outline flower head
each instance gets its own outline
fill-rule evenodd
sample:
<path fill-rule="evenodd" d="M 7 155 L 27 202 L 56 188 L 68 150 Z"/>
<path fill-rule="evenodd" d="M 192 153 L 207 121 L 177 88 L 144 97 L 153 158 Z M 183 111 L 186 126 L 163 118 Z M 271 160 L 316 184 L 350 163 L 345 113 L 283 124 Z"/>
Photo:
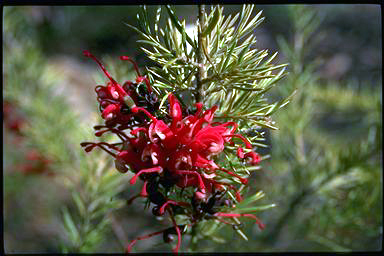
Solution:
<path fill-rule="evenodd" d="M 195 103 L 196 111 L 192 114 L 188 114 L 182 107 L 179 101 L 173 93 L 169 94 L 168 99 L 169 106 L 167 116 L 160 118 L 158 114 L 153 107 L 155 96 L 148 80 L 139 73 L 137 65 L 128 57 L 122 55 L 121 59 L 131 61 L 135 66 L 138 76 L 136 83 L 128 81 L 121 86 L 113 79 L 97 59 L 87 52 L 86 56 L 93 58 L 100 66 L 110 81 L 106 86 L 97 86 L 96 91 L 102 112 L 102 116 L 106 121 L 106 125 L 95 126 L 96 136 L 100 136 L 106 132 L 111 132 L 121 139 L 121 143 L 91 142 L 85 142 L 81 144 L 87 152 L 98 146 L 115 158 L 115 166 L 118 171 L 124 173 L 130 170 L 134 172 L 134 176 L 130 179 L 130 184 L 136 184 L 138 179 L 143 180 L 143 186 L 140 193 L 128 200 L 129 204 L 134 198 L 145 197 L 154 205 L 152 211 L 154 215 L 159 216 L 168 213 L 173 223 L 173 227 L 138 238 L 132 241 L 127 247 L 128 252 L 137 241 L 162 233 L 166 241 L 170 241 L 170 232 L 177 234 L 178 240 L 174 252 L 179 249 L 181 242 L 181 236 L 187 227 L 195 224 L 204 219 L 212 218 L 224 223 L 230 223 L 223 218 L 231 218 L 244 217 L 255 219 L 257 223 L 261 223 L 255 215 L 231 213 L 226 211 L 235 207 L 236 203 L 242 201 L 240 190 L 234 184 L 248 185 L 248 178 L 234 170 L 228 170 L 220 165 L 220 156 L 227 147 L 237 145 L 237 158 L 247 160 L 250 165 L 258 165 L 261 159 L 259 155 L 252 150 L 252 145 L 244 136 L 237 132 L 238 124 L 234 122 L 214 122 L 215 112 L 218 107 L 214 106 L 204 111 L 202 103 Z M 189 217 L 190 223 L 181 228 L 176 222 L 174 215 L 183 214 Z M 234 191 L 235 199 L 228 197 L 228 191 Z M 145 82 L 145 87 L 137 87 L 137 83 Z M 175 196 L 182 194 L 184 190 L 190 191 L 184 196 Z M 142 88 L 143 94 L 138 93 L 138 88 Z M 140 98 L 144 93 L 146 101 Z M 244 146 L 238 145 L 239 139 Z M 115 127 L 115 123 L 121 126 Z M 228 210 L 222 211 L 223 207 Z"/>
<path fill-rule="evenodd" d="M 143 116 L 132 114 L 131 108 L 138 106 L 141 106 L 153 111 L 157 109 L 159 105 L 157 101 L 157 97 L 152 93 L 152 89 L 147 78 L 140 75 L 137 64 L 133 60 L 126 56 L 121 56 L 120 60 L 128 60 L 133 63 L 138 76 L 136 82 L 128 81 L 124 82 L 123 87 L 114 79 L 112 77 L 100 61 L 92 54 L 88 51 L 83 51 L 84 56 L 92 58 L 100 67 L 109 80 L 106 86 L 98 85 L 95 89 L 97 95 L 97 99 L 100 105 L 100 109 L 102 118 L 105 119 L 107 126 L 124 125 L 133 123 L 135 117 L 142 120 Z M 141 86 L 143 83 L 145 87 Z"/>

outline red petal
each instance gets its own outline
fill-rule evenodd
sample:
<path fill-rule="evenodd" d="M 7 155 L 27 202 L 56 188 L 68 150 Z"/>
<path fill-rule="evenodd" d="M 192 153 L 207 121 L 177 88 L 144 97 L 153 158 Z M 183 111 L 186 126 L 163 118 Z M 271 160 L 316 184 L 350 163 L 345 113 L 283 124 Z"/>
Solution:
<path fill-rule="evenodd" d="M 208 122 L 209 123 L 213 120 L 214 114 L 214 113 L 217 109 L 218 107 L 216 106 L 214 106 L 210 109 L 205 111 L 203 114 L 202 118 Z"/>
<path fill-rule="evenodd" d="M 215 161 L 209 160 L 203 157 L 199 154 L 195 154 L 194 156 L 194 160 L 193 162 L 194 166 L 202 168 L 206 168 L 212 170 L 216 169 L 219 167 L 213 162 Z"/>
<path fill-rule="evenodd" d="M 255 165 L 259 164 L 261 160 L 261 158 L 259 154 L 255 152 L 250 152 L 245 154 L 245 158 L 251 158 L 250 163 L 250 164 Z"/>
<path fill-rule="evenodd" d="M 132 63 L 133 63 L 135 70 L 138 76 L 140 77 L 140 74 L 137 63 L 130 58 L 131 57 L 125 56 L 120 56 L 121 61 L 122 60 L 126 60 L 131 62 Z"/>
<path fill-rule="evenodd" d="M 237 156 L 242 159 L 244 158 L 244 152 L 243 148 L 239 147 L 237 150 Z"/>
<path fill-rule="evenodd" d="M 88 51 L 86 50 L 83 51 L 84 56 L 91 58 L 98 64 L 105 74 L 111 81 L 113 84 L 117 84 L 117 82 L 113 79 L 109 73 L 105 68 L 101 62 L 93 55 Z"/>
<path fill-rule="evenodd" d="M 145 169 L 140 170 L 140 171 L 131 178 L 130 183 L 131 184 L 132 184 L 136 183 L 137 177 L 143 173 L 151 173 L 155 172 L 160 173 L 164 170 L 163 169 L 161 166 L 158 166 L 156 167 Z"/>
<path fill-rule="evenodd" d="M 152 114 L 145 109 L 141 107 L 133 107 L 132 110 L 132 112 L 137 113 L 140 111 L 144 112 L 153 122 L 156 122 L 157 120 Z"/>
<path fill-rule="evenodd" d="M 153 165 L 157 165 L 164 166 L 165 164 L 165 157 L 163 152 L 158 144 L 154 144 L 152 143 L 148 145 L 147 145 L 142 152 L 141 156 L 141 160 L 144 162 L 149 160 L 147 160 L 148 158 L 153 161 L 151 161 Z"/>
<path fill-rule="evenodd" d="M 172 123 L 171 127 L 175 128 L 182 118 L 182 111 L 181 106 L 179 102 L 176 97 L 172 94 L 170 94 L 169 97 L 170 106 L 169 107 L 169 113 L 172 118 Z"/>
<path fill-rule="evenodd" d="M 174 172 L 174 173 L 178 175 L 189 175 L 187 176 L 193 175 L 197 178 L 198 182 L 198 184 L 202 193 L 205 193 L 205 186 L 203 180 L 201 176 L 198 172 L 194 171 L 184 170 L 178 170 Z M 185 188 L 187 185 L 188 184 L 185 184 Z"/>
<path fill-rule="evenodd" d="M 149 137 L 151 141 L 151 142 L 155 143 L 158 142 L 158 138 L 163 141 L 169 139 L 173 136 L 173 133 L 171 129 L 161 120 L 154 122 L 150 125 L 148 132 Z"/>
<path fill-rule="evenodd" d="M 202 111 L 203 105 L 203 103 L 199 102 L 195 104 L 195 105 L 197 109 L 196 114 L 195 112 L 195 117 L 199 117 Z"/>
<path fill-rule="evenodd" d="M 190 169 L 192 166 L 192 161 L 190 153 L 185 149 L 183 149 L 175 152 L 171 153 L 170 157 L 167 163 L 167 166 L 169 170 L 173 171 L 183 169 Z"/>
<path fill-rule="evenodd" d="M 170 204 L 178 205 L 183 206 L 189 206 L 189 204 L 184 202 L 178 202 L 171 200 L 166 201 L 161 207 L 160 206 L 159 212 L 161 215 L 164 214 L 165 208 Z"/>
<path fill-rule="evenodd" d="M 116 115 L 118 112 L 119 114 L 120 108 L 121 106 L 117 104 L 110 104 L 103 110 L 102 114 L 102 118 L 108 120 L 112 119 L 117 116 Z"/>

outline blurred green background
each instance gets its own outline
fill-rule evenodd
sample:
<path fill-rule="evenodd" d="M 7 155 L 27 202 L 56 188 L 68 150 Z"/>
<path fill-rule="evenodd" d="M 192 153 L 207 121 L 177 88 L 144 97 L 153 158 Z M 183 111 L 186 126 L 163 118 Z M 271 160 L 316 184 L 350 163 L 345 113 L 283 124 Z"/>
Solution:
<path fill-rule="evenodd" d="M 381 10 L 379 5 L 349 5 L 256 5 L 266 19 L 255 33 L 258 39 L 258 48 L 279 52 L 278 63 L 289 63 L 289 74 L 271 95 L 271 99 L 286 96 L 296 88 L 297 92 L 292 102 L 273 116 L 280 130 L 266 132 L 270 147 L 262 152 L 271 154 L 271 158 L 263 162 L 263 168 L 252 176 L 254 192 L 262 189 L 268 197 L 264 201 L 277 203 L 277 207 L 258 213 L 267 228 L 261 233 L 255 225 L 246 225 L 245 231 L 251 241 L 245 242 L 229 227 L 224 227 L 219 236 L 229 242 L 223 244 L 210 241 L 201 241 L 200 251 L 274 252 L 278 251 L 376 251 L 382 249 L 382 44 Z M 95 198 L 108 186 L 101 182 L 85 180 L 84 163 L 89 160 L 78 144 L 83 140 L 93 140 L 92 126 L 99 121 L 94 90 L 96 83 L 104 80 L 95 64 L 82 56 L 82 50 L 88 49 L 95 55 L 101 57 L 117 80 L 134 79 L 133 68 L 117 59 L 120 54 L 134 57 L 141 67 L 152 64 L 145 56 L 136 42 L 138 35 L 123 23 L 136 26 L 136 15 L 140 6 L 5 6 L 3 14 L 3 106 L 4 248 L 7 253 L 41 252 L 59 252 L 70 247 L 71 234 L 67 234 L 62 222 L 62 208 L 65 204 L 71 212 L 75 207 L 70 190 L 94 191 Z M 161 223 L 139 207 L 125 207 L 115 212 L 115 218 L 110 220 L 112 228 L 107 225 L 95 235 L 82 250 L 92 252 L 121 252 L 119 228 L 131 239 L 150 230 L 158 230 Z M 174 7 L 177 15 L 188 23 L 196 22 L 197 6 L 178 6 Z M 170 250 L 158 238 L 138 244 L 138 251 Z M 241 11 L 241 5 L 224 6 L 225 15 Z M 126 198 L 136 190 L 130 187 L 119 194 L 119 198 Z M 154 14 L 156 6 L 149 6 L 148 10 Z M 67 184 L 88 184 L 83 188 Z M 90 227 L 98 220 L 91 218 Z"/>

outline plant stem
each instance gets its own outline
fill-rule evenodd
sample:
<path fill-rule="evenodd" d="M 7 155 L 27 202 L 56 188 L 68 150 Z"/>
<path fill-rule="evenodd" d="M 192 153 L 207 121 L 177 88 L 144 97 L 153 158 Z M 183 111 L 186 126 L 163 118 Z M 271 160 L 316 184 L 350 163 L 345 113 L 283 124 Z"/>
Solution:
<path fill-rule="evenodd" d="M 197 61 L 199 65 L 198 71 L 196 75 L 196 87 L 195 96 L 196 102 L 201 102 L 204 97 L 204 94 L 202 81 L 205 77 L 204 60 L 203 41 L 204 39 L 202 35 L 202 31 L 204 27 L 205 19 L 204 21 L 205 7 L 204 5 L 198 5 L 198 19 L 199 23 L 198 28 L 198 42 L 197 57 Z"/>
<path fill-rule="evenodd" d="M 197 59 L 198 65 L 199 65 L 197 74 L 196 75 L 196 87 L 195 96 L 196 102 L 200 102 L 203 100 L 204 96 L 203 86 L 202 80 L 205 78 L 204 59 L 203 41 L 204 39 L 202 35 L 202 31 L 204 27 L 205 20 L 204 19 L 205 10 L 205 6 L 200 4 L 199 6 L 198 4 L 198 19 L 199 23 L 198 28 L 198 40 Z M 197 248 L 197 224 L 193 225 L 192 226 L 190 246 L 190 250 L 191 252 L 195 252 Z"/>
<path fill-rule="evenodd" d="M 124 231 L 122 227 L 118 222 L 111 212 L 108 215 L 109 218 L 111 222 L 112 229 L 119 242 L 121 246 L 125 249 L 128 243 L 128 240 Z"/>
<path fill-rule="evenodd" d="M 270 245 L 271 245 L 275 244 L 278 240 L 278 236 L 280 235 L 282 229 L 286 224 L 286 223 L 290 221 L 294 215 L 295 215 L 299 205 L 306 199 L 309 194 L 310 193 L 306 190 L 305 190 L 298 193 L 292 198 L 290 203 L 285 212 L 279 219 L 275 225 L 268 234 L 265 234 L 264 241 L 266 243 Z"/>
<path fill-rule="evenodd" d="M 193 225 L 192 224 L 191 237 L 190 244 L 189 248 L 191 252 L 196 252 L 197 250 L 197 244 L 198 246 L 197 239 L 197 235 L 198 225 L 197 223 Z"/>

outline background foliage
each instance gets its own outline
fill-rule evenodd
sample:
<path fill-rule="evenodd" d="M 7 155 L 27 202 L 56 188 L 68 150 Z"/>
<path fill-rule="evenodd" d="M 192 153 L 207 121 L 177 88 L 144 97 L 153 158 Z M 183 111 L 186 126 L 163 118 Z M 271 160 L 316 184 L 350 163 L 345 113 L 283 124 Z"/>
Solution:
<path fill-rule="evenodd" d="M 263 153 L 270 153 L 271 159 L 264 161 L 262 170 L 253 173 L 255 186 L 265 192 L 267 198 L 262 200 L 276 203 L 277 207 L 259 214 L 267 227 L 262 233 L 253 225 L 247 226 L 245 232 L 252 242 L 244 242 L 233 232 L 220 232 L 217 242 L 200 241 L 199 248 L 203 251 L 352 251 L 380 250 L 382 246 L 382 165 L 381 31 L 379 6 L 371 5 L 272 6 L 264 5 L 255 8 L 263 11 L 265 21 L 254 30 L 258 48 L 279 51 L 278 63 L 289 63 L 289 75 L 280 81 L 281 85 L 267 96 L 276 101 L 297 89 L 294 100 L 273 117 L 279 129 L 268 134 L 269 148 Z M 3 119 L 4 215 L 5 252 L 53 252 L 64 251 L 97 252 L 119 252 L 125 240 L 160 229 L 161 223 L 142 210 L 141 203 L 135 203 L 136 207 L 123 207 L 123 199 L 136 192 L 134 187 L 126 186 L 129 175 L 121 175 L 109 166 L 103 155 L 87 157 L 78 144 L 93 134 L 89 124 L 97 123 L 97 108 L 93 89 L 96 83 L 103 83 L 103 78 L 95 67 L 81 57 L 81 50 L 90 49 L 97 55 L 109 54 L 103 58 L 118 81 L 135 78 L 132 69 L 117 59 L 118 55 L 133 55 L 141 67 L 154 64 L 139 50 L 136 33 L 123 24 L 137 25 L 135 17 L 139 7 L 8 7 L 4 7 L 3 61 L 3 101 L 11 101 L 16 109 L 11 116 L 21 116 L 26 124 L 22 129 L 22 137 L 8 128 L 7 119 Z M 26 156 L 30 150 L 36 150 L 52 161 L 49 168 L 55 175 L 39 174 L 24 175 L 20 163 L 33 164 Z M 196 21 L 197 6 L 176 6 L 175 14 L 188 22 Z M 160 240 L 153 239 L 140 243 L 141 251 L 169 250 Z M 224 15 L 240 11 L 241 6 L 225 6 Z M 147 9 L 155 17 L 155 6 Z M 219 244 L 224 239 L 231 243 Z"/>

